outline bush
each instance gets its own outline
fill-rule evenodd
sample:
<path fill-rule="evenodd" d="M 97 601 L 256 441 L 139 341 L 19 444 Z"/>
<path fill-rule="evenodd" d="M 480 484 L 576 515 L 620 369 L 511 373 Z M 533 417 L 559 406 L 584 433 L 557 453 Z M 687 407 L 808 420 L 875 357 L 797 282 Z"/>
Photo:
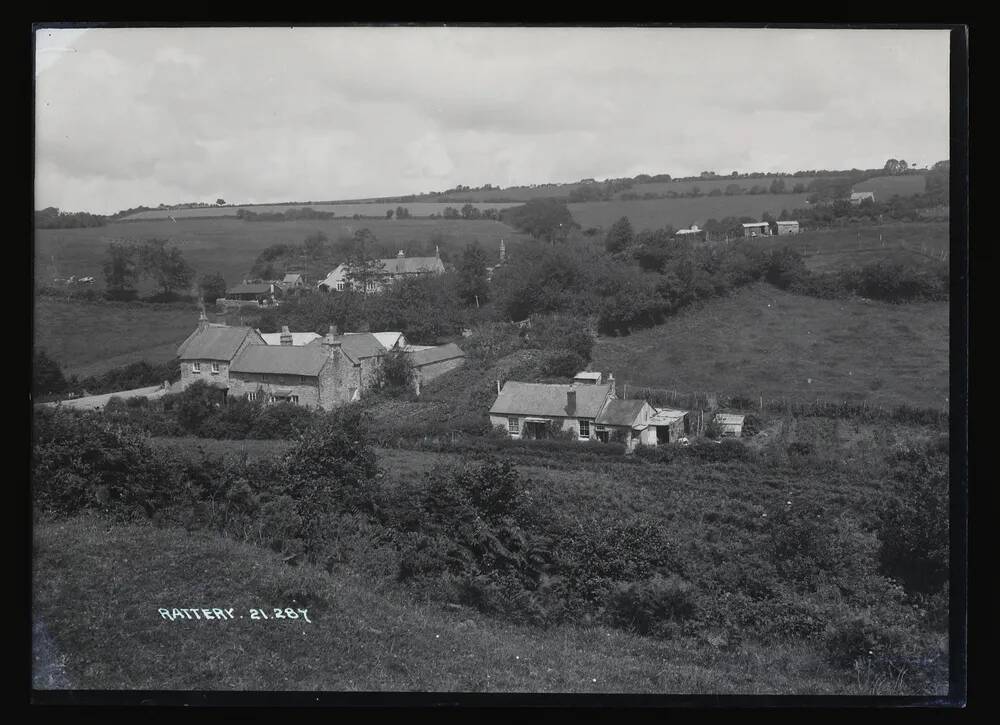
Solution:
<path fill-rule="evenodd" d="M 827 628 L 824 641 L 826 654 L 829 661 L 836 665 L 843 667 L 851 666 L 858 658 L 891 656 L 902 642 L 903 634 L 899 629 L 888 627 L 866 615 L 852 615 L 841 619 Z"/>
<path fill-rule="evenodd" d="M 761 431 L 762 425 L 761 419 L 756 414 L 749 414 L 745 416 L 741 435 L 744 437 L 752 437 L 756 435 Z"/>
<path fill-rule="evenodd" d="M 657 574 L 650 579 L 638 582 L 618 583 L 608 603 L 607 616 L 612 624 L 631 629 L 641 634 L 663 635 L 673 633 L 677 624 L 693 618 L 697 610 L 695 591 L 691 584 L 675 576 L 665 577 Z"/>

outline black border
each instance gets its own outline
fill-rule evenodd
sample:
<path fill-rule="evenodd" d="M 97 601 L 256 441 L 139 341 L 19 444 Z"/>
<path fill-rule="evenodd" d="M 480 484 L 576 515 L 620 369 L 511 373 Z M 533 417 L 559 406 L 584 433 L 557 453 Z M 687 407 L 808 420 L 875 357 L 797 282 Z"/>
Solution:
<path fill-rule="evenodd" d="M 144 706 L 232 708 L 288 707 L 425 708 L 438 711 L 473 707 L 586 708 L 769 708 L 779 710 L 818 707 L 850 710 L 861 708 L 964 708 L 968 703 L 968 594 L 969 484 L 968 445 L 970 317 L 969 312 L 969 190 L 970 70 L 969 27 L 951 22 L 902 23 L 889 21 L 855 22 L 846 19 L 832 22 L 694 21 L 666 22 L 659 20 L 534 21 L 530 25 L 546 27 L 634 27 L 932 29 L 951 29 L 951 357 L 950 361 L 951 443 L 951 606 L 949 695 L 937 697 L 885 697 L 776 695 L 772 696 L 714 695 L 377 692 L 194 691 L 38 690 L 31 689 L 31 526 L 27 529 L 26 568 L 28 603 L 24 633 L 27 669 L 25 680 L 29 704 L 77 710 Z M 243 21 L 139 20 L 34 21 L 28 29 L 29 76 L 26 84 L 29 143 L 26 148 L 30 178 L 34 180 L 34 30 L 49 27 L 194 27 L 376 25 L 435 26 L 527 26 L 519 20 L 462 20 L 459 12 L 431 20 L 379 20 L 285 21 L 247 19 Z M 29 253 L 29 321 L 33 310 L 34 255 Z M 26 217 L 29 236 L 33 225 L 34 193 L 32 188 Z M 29 491 L 23 487 L 25 520 L 32 521 Z M 28 366 L 30 375 L 33 328 L 29 322 Z"/>

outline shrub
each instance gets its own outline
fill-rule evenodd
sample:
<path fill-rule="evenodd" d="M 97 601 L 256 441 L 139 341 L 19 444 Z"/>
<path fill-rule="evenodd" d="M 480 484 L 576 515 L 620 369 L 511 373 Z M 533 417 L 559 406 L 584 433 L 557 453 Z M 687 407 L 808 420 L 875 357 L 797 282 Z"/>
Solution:
<path fill-rule="evenodd" d="M 671 626 L 695 617 L 697 609 L 695 593 L 691 584 L 675 576 L 665 577 L 658 574 L 649 579 L 638 582 L 620 583 L 616 586 L 608 604 L 607 616 L 613 624 L 631 629 L 641 634 L 668 634 L 674 630 Z"/>
<path fill-rule="evenodd" d="M 762 427 L 762 421 L 756 414 L 749 414 L 745 416 L 742 431 L 742 437 L 752 437 L 758 434 Z"/>
<path fill-rule="evenodd" d="M 903 640 L 903 634 L 899 629 L 887 627 L 871 617 L 863 615 L 848 615 L 827 627 L 824 641 L 827 658 L 834 664 L 844 667 L 852 665 L 858 658 L 869 657 L 884 657 L 892 654 Z"/>

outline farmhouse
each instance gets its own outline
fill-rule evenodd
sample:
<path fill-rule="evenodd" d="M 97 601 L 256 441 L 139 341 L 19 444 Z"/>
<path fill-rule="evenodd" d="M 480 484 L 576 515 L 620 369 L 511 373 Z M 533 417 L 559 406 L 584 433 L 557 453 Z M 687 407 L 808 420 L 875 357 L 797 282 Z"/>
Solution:
<path fill-rule="evenodd" d="M 337 338 L 335 327 L 331 326 L 327 335 L 307 345 L 249 345 L 238 354 L 231 364 L 229 395 L 267 403 L 287 402 L 330 410 L 338 405 L 359 399 L 369 380 L 371 369 L 365 371 L 361 360 L 350 355 L 344 348 L 343 338 Z"/>
<path fill-rule="evenodd" d="M 180 361 L 181 374 L 180 387 L 185 388 L 197 380 L 204 380 L 210 384 L 225 389 L 229 388 L 230 363 L 240 353 L 249 346 L 265 344 L 258 331 L 248 327 L 239 327 L 210 323 L 202 310 L 196 330 L 179 346 L 177 354 Z"/>
<path fill-rule="evenodd" d="M 770 224 L 766 222 L 758 222 L 756 223 L 743 223 L 742 226 L 745 238 L 760 236 L 771 236 Z"/>
<path fill-rule="evenodd" d="M 800 231 L 799 221 L 779 221 L 776 222 L 778 236 L 779 235 L 798 234 Z"/>
<path fill-rule="evenodd" d="M 404 252 L 400 250 L 395 258 L 375 260 L 383 266 L 381 273 L 385 275 L 385 284 L 404 279 L 423 275 L 444 273 L 445 269 L 438 253 L 435 257 L 406 257 Z M 351 284 L 347 277 L 349 269 L 347 264 L 341 264 L 328 274 L 317 286 L 326 291 L 345 291 Z M 366 291 L 371 292 L 379 291 L 384 284 L 369 279 Z"/>
<path fill-rule="evenodd" d="M 874 203 L 875 201 L 875 196 L 874 192 L 869 191 L 865 192 L 852 192 L 849 200 L 852 205 L 860 205 L 863 201 L 869 200 Z"/>
<path fill-rule="evenodd" d="M 654 410 L 646 401 L 637 399 L 624 399 L 610 398 L 595 420 L 595 435 L 601 441 L 618 440 L 625 443 L 628 450 L 632 450 L 638 445 L 657 445 L 657 428 L 649 424 L 654 415 Z"/>

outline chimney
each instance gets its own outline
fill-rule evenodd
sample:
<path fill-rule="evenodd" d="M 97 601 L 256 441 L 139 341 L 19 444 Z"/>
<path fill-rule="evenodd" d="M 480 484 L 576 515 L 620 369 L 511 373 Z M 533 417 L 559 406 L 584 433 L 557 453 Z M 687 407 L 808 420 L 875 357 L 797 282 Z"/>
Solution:
<path fill-rule="evenodd" d="M 576 410 L 576 400 L 577 394 L 575 390 L 568 390 L 567 393 L 567 413 L 571 415 L 575 414 Z"/>
<path fill-rule="evenodd" d="M 505 243 L 502 238 L 500 242 L 499 253 L 499 257 L 500 263 L 504 263 L 506 258 L 506 252 Z"/>
<path fill-rule="evenodd" d="M 288 326 L 283 326 L 281 331 L 280 340 L 280 345 L 285 346 L 289 346 L 293 345 L 293 337 L 289 330 Z"/>
<path fill-rule="evenodd" d="M 198 330 L 202 330 L 206 328 L 209 324 L 208 319 L 203 308 L 200 313 L 198 324 Z"/>
<path fill-rule="evenodd" d="M 337 329 L 335 325 L 330 324 L 328 333 L 323 337 L 322 342 L 323 347 L 326 348 L 329 357 L 335 357 L 341 350 L 342 343 L 336 339 Z"/>
<path fill-rule="evenodd" d="M 397 258 L 404 258 L 405 256 L 405 254 L 403 250 L 399 250 L 397 254 Z"/>
<path fill-rule="evenodd" d="M 616 386 L 613 374 L 609 372 L 608 375 L 608 381 L 610 384 L 610 395 L 615 397 L 616 393 Z"/>
<path fill-rule="evenodd" d="M 440 258 L 439 246 L 437 244 L 435 247 L 435 256 L 436 258 Z"/>

